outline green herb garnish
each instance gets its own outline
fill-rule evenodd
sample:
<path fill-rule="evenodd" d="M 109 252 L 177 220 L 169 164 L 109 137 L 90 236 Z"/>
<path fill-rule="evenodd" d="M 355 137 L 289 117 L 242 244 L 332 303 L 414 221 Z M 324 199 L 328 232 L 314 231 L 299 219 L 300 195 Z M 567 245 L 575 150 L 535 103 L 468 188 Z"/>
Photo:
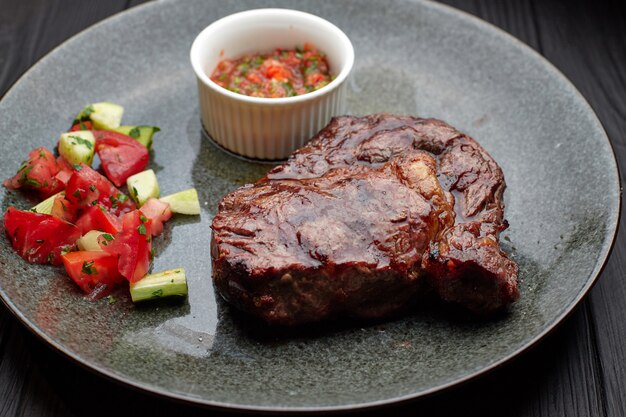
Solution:
<path fill-rule="evenodd" d="M 95 261 L 91 260 L 93 261 L 86 262 L 88 261 L 84 261 L 82 267 L 82 272 L 88 275 L 93 275 L 97 274 L 97 269 L 93 266 Z"/>
<path fill-rule="evenodd" d="M 67 137 L 71 139 L 72 139 L 78 144 L 86 146 L 87 148 L 91 150 L 93 148 L 93 144 L 89 141 L 82 138 L 78 136 L 71 135 Z M 73 145 L 75 144 L 73 143 L 72 143 Z"/>

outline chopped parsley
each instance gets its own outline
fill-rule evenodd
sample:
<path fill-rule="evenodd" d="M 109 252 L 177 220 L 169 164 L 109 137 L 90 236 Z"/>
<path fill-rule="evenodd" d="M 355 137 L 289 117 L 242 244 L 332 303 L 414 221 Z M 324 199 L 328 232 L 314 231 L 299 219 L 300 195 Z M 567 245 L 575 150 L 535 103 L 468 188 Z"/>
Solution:
<path fill-rule="evenodd" d="M 91 114 L 95 112 L 95 110 L 93 106 L 92 105 L 88 105 L 82 110 L 79 116 L 80 121 L 84 121 L 89 119 Z"/>
<path fill-rule="evenodd" d="M 27 182 L 29 178 L 27 177 L 28 173 L 32 170 L 34 166 L 32 165 L 23 165 L 18 172 L 21 172 L 21 175 L 19 179 L 18 178 L 18 183 L 23 184 L 27 183 Z"/>
<path fill-rule="evenodd" d="M 42 184 L 38 181 L 34 179 L 30 178 L 25 178 L 24 180 L 20 179 L 21 180 L 17 181 L 35 188 L 41 188 L 42 186 Z"/>
<path fill-rule="evenodd" d="M 97 270 L 94 266 L 94 260 L 88 262 L 84 260 L 81 271 L 84 273 L 88 275 L 95 275 L 97 274 Z"/>
<path fill-rule="evenodd" d="M 140 136 L 140 131 L 138 127 L 134 127 L 129 131 L 128 136 L 129 136 L 136 139 Z"/>
<path fill-rule="evenodd" d="M 308 66 L 305 68 L 304 73 L 308 75 L 310 73 L 317 69 L 318 65 L 319 64 L 315 61 L 311 61 L 313 62 Z"/>
<path fill-rule="evenodd" d="M 117 208 L 118 206 L 118 199 L 112 195 L 108 197 L 109 198 L 112 204 L 112 208 Z M 118 195 L 119 197 L 119 194 Z"/>
<path fill-rule="evenodd" d="M 89 141 L 79 136 L 71 135 L 67 137 L 71 139 L 72 139 L 76 142 L 71 144 L 74 145 L 75 143 L 78 144 L 85 146 L 89 149 L 93 149 L 93 144 Z"/>

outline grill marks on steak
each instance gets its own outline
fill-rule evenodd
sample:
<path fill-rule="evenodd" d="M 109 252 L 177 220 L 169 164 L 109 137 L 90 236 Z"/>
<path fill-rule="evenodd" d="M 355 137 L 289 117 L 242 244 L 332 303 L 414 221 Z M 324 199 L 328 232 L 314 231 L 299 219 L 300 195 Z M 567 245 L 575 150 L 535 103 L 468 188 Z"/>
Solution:
<path fill-rule="evenodd" d="M 222 296 L 235 305 L 272 323 L 288 325 L 320 320 L 334 315 L 349 315 L 361 317 L 381 317 L 397 311 L 419 292 L 425 279 L 444 300 L 457 302 L 476 312 L 490 312 L 501 308 L 518 298 L 517 267 L 498 246 L 499 233 L 506 228 L 503 213 L 502 195 L 505 185 L 501 169 L 481 146 L 472 139 L 439 120 L 380 114 L 363 117 L 337 117 L 304 147 L 294 153 L 286 163 L 273 169 L 255 184 L 240 188 L 223 199 L 213 223 L 212 249 L 215 285 Z"/>
<path fill-rule="evenodd" d="M 362 117 L 345 116 L 335 118 L 306 146 L 296 151 L 285 164 L 276 167 L 267 174 L 267 179 L 300 179 L 320 176 L 331 169 L 343 166 L 380 164 L 412 150 L 422 150 L 431 153 L 439 159 L 438 175 L 443 186 L 449 191 L 457 190 L 463 194 L 461 213 L 466 217 L 474 216 L 490 201 L 500 205 L 502 210 L 502 194 L 505 184 L 501 169 L 490 156 L 477 142 L 443 122 L 435 119 L 423 119 L 406 116 L 392 116 L 385 113 Z"/>

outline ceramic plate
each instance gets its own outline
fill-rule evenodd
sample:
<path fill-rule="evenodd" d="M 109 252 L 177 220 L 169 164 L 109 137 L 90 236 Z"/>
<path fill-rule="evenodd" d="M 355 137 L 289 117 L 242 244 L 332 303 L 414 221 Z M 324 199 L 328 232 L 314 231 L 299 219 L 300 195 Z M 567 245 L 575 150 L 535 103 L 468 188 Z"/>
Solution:
<path fill-rule="evenodd" d="M 507 361 L 537 341 L 565 317 L 591 287 L 607 258 L 616 231 L 620 200 L 616 163 L 607 137 L 587 103 L 567 80 L 536 53 L 509 36 L 479 20 L 439 4 L 415 1 L 195 1 L 180 2 L 166 1 L 145 5 L 107 20 L 78 35 L 45 57 L 22 77 L 0 102 L 0 178 L 11 177 L 30 149 L 43 144 L 52 150 L 60 133 L 67 129 L 74 115 L 87 103 L 106 100 L 125 105 L 125 123 L 160 125 L 150 166 L 156 171 L 164 194 L 195 186 L 200 192 L 202 214 L 198 217 L 176 217 L 156 241 L 155 271 L 182 266 L 187 269 L 190 296 L 183 302 L 134 307 L 123 291 L 116 293 L 114 301 L 87 302 L 59 268 L 30 265 L 14 254 L 3 232 L 0 241 L 0 295 L 11 311 L 42 339 L 75 360 L 108 377 L 154 393 L 201 404 L 240 409 L 304 411 L 369 407 L 419 397 L 470 379 Z M 194 75 L 187 56 L 194 36 L 214 20 L 237 11 L 268 6 L 293 8 L 315 13 L 342 28 L 354 43 L 357 58 L 349 88 L 349 113 L 360 114 L 383 111 L 441 118 L 476 138 L 502 166 L 508 185 L 505 197 L 510 228 L 503 236 L 503 244 L 520 266 L 521 298 L 506 316 L 479 321 L 437 305 L 423 306 L 405 317 L 378 323 L 335 323 L 310 327 L 304 332 L 271 332 L 250 324 L 246 318 L 233 312 L 215 295 L 210 278 L 210 223 L 220 196 L 262 175 L 269 167 L 229 157 L 202 137 Z M 0 207 L 30 208 L 33 203 L 24 193 L 0 190 Z"/>

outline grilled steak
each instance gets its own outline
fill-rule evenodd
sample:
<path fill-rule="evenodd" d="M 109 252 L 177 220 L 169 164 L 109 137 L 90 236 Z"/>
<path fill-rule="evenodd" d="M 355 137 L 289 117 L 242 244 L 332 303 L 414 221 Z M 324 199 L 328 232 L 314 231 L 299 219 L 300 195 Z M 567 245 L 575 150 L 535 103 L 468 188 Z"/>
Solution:
<path fill-rule="evenodd" d="M 332 316 L 383 317 L 400 310 L 425 287 L 432 288 L 444 300 L 459 303 L 476 313 L 488 313 L 501 309 L 518 298 L 517 266 L 499 247 L 499 233 L 507 227 L 503 214 L 502 196 L 505 186 L 502 170 L 477 142 L 441 121 L 383 114 L 361 117 L 336 117 L 306 145 L 256 183 L 242 187 L 224 197 L 212 225 L 213 280 L 218 292 L 230 303 L 273 324 L 292 325 L 321 320 Z"/>

